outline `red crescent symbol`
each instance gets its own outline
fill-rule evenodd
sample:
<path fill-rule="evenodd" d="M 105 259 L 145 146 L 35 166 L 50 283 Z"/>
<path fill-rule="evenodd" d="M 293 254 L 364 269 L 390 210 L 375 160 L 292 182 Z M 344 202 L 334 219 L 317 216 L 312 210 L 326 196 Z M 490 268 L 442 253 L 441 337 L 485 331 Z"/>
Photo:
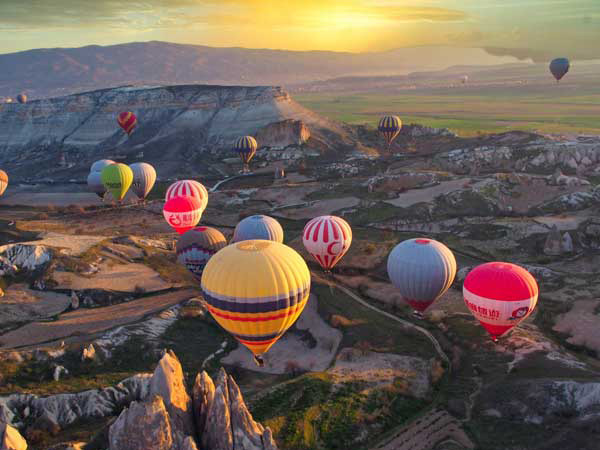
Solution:
<path fill-rule="evenodd" d="M 179 217 L 176 215 L 171 215 L 169 218 L 169 223 L 174 226 L 178 226 L 181 225 L 181 221 Z"/>
<path fill-rule="evenodd" d="M 339 242 L 332 242 L 332 243 L 328 245 L 327 250 L 327 254 L 332 256 L 336 256 L 340 253 L 334 253 L 333 250 L 333 246 L 339 244 L 341 244 L 341 242 L 337 241 Z"/>

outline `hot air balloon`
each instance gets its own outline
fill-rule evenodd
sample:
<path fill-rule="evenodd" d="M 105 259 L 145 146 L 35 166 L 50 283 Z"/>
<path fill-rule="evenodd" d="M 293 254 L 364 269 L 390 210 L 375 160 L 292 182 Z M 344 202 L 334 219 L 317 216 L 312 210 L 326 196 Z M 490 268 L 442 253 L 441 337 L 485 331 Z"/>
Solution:
<path fill-rule="evenodd" d="M 352 232 L 349 224 L 343 219 L 339 217 L 327 215 L 314 218 L 307 223 L 303 231 L 303 243 L 306 249 L 317 261 L 326 272 L 330 271 L 344 255 L 350 247 L 352 240 Z"/>
<path fill-rule="evenodd" d="M 194 180 L 180 180 L 170 185 L 166 192 L 165 201 L 167 201 L 176 196 L 192 196 L 198 198 L 202 205 L 202 211 L 206 208 L 208 201 L 208 192 L 202 184 Z"/>
<path fill-rule="evenodd" d="M 238 139 L 235 144 L 234 149 L 239 155 L 243 163 L 243 173 L 249 173 L 249 163 L 255 154 L 258 146 L 257 141 L 251 136 L 245 136 Z"/>
<path fill-rule="evenodd" d="M 212 256 L 218 251 L 226 246 L 227 242 L 224 236 L 219 230 L 209 227 L 197 227 L 186 232 L 180 236 L 177 242 L 176 247 L 177 261 L 182 264 L 200 280 L 204 267 Z"/>
<path fill-rule="evenodd" d="M 122 129 L 129 135 L 132 133 L 137 124 L 137 118 L 135 114 L 131 112 L 123 112 L 118 115 L 117 120 Z"/>
<path fill-rule="evenodd" d="M 282 227 L 276 219 L 263 215 L 254 215 L 245 218 L 238 223 L 234 231 L 234 234 L 231 243 L 254 239 L 268 240 L 282 243 L 284 238 L 284 233 Z"/>
<path fill-rule="evenodd" d="M 25 104 L 27 101 L 27 96 L 24 94 L 19 94 L 16 98 L 19 103 L 21 104 Z"/>
<path fill-rule="evenodd" d="M 110 192 L 115 200 L 121 202 L 125 196 L 133 180 L 133 173 L 127 165 L 120 163 L 116 163 L 104 167 L 101 172 L 101 180 L 107 191 Z"/>
<path fill-rule="evenodd" d="M 539 291 L 536 281 L 528 271 L 521 267 L 510 263 L 500 262 L 491 262 L 475 267 L 467 276 L 464 282 L 463 289 L 464 301 L 471 312 L 496 342 L 498 337 L 503 335 L 530 315 L 536 305 Z"/>
<path fill-rule="evenodd" d="M 469 78 L 467 75 L 465 75 L 461 77 L 461 82 L 463 85 L 467 83 Z"/>
<path fill-rule="evenodd" d="M 388 275 L 392 283 L 400 292 L 405 301 L 414 308 L 416 315 L 420 317 L 422 312 L 445 293 L 451 285 L 456 275 L 457 265 L 453 253 L 443 244 L 435 240 L 424 238 L 405 240 L 394 248 L 388 257 L 387 266 Z"/>
<path fill-rule="evenodd" d="M 163 208 L 163 214 L 168 224 L 180 235 L 193 228 L 197 225 L 201 218 L 203 210 L 199 199 L 191 196 L 178 196 L 172 198 L 166 202 Z"/>
<path fill-rule="evenodd" d="M 557 81 L 557 83 L 568 73 L 570 66 L 570 61 L 566 58 L 557 58 L 552 60 L 549 67 L 550 71 Z"/>
<path fill-rule="evenodd" d="M 144 200 L 154 186 L 156 179 L 156 172 L 153 166 L 147 163 L 141 162 L 143 163 L 134 163 L 129 166 L 133 173 L 132 191 L 141 199 Z"/>
<path fill-rule="evenodd" d="M 110 160 L 106 159 L 102 159 L 97 161 L 93 163 L 90 169 L 90 172 L 101 172 L 103 168 L 109 165 L 114 164 L 115 164 L 115 161 Z"/>
<path fill-rule="evenodd" d="M 7 173 L 3 170 L 0 170 L 0 196 L 2 196 L 6 190 L 8 183 L 9 182 Z"/>
<path fill-rule="evenodd" d="M 95 193 L 102 199 L 103 199 L 106 192 L 106 188 L 102 182 L 101 176 L 101 172 L 93 171 L 88 174 L 87 181 L 88 187 L 91 191 Z"/>
<path fill-rule="evenodd" d="M 227 246 L 214 255 L 207 264 L 201 277 L 201 287 L 210 312 L 215 320 L 253 353 L 258 364 L 262 365 L 262 355 L 292 326 L 304 309 L 309 297 L 311 280 L 310 273 L 304 260 L 295 250 L 278 242 L 262 240 L 249 240 Z"/>
<path fill-rule="evenodd" d="M 378 130 L 384 137 L 387 143 L 388 149 L 389 150 L 391 144 L 400 132 L 402 125 L 400 118 L 394 115 L 389 115 L 381 118 L 378 125 Z"/>

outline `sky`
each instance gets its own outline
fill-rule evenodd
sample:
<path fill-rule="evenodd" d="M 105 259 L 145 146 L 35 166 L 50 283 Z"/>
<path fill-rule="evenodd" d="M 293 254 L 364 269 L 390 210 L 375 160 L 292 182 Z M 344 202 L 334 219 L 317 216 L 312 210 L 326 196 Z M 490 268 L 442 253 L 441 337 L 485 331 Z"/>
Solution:
<path fill-rule="evenodd" d="M 0 0 L 0 54 L 36 48 L 75 47 L 93 44 L 105 45 L 154 40 L 223 47 L 267 48 L 293 50 L 326 50 L 352 52 L 383 51 L 401 47 L 428 45 L 447 45 L 459 47 L 483 47 L 492 53 L 544 60 L 551 56 L 567 56 L 580 59 L 599 59 L 597 44 L 600 40 L 600 0 Z"/>

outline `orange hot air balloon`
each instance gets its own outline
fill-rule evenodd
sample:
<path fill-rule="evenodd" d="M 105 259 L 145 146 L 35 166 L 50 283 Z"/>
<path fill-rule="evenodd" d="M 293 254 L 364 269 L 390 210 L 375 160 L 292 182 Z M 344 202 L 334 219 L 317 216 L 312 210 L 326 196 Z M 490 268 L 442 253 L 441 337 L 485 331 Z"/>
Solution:
<path fill-rule="evenodd" d="M 463 294 L 466 305 L 473 315 L 488 332 L 496 343 L 498 337 L 502 336 L 529 316 L 536 306 L 539 292 L 537 283 L 531 274 L 523 268 L 514 264 L 502 262 L 490 262 L 476 267 L 466 277 L 463 286 Z"/>
<path fill-rule="evenodd" d="M 180 235 L 194 228 L 198 223 L 200 221 L 203 210 L 202 205 L 200 200 L 194 197 L 188 196 L 178 196 L 172 198 L 166 202 L 163 208 L 163 214 L 168 224 Z"/>
<path fill-rule="evenodd" d="M 137 118 L 135 114 L 131 112 L 123 112 L 118 115 L 117 120 L 122 129 L 129 135 L 132 133 L 137 124 Z"/>

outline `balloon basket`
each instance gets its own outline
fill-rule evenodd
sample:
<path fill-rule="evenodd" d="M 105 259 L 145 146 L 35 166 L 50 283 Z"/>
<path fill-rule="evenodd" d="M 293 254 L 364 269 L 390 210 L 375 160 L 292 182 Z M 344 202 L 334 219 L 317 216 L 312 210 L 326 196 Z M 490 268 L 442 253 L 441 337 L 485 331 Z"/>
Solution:
<path fill-rule="evenodd" d="M 499 341 L 497 336 L 492 336 L 491 339 L 494 344 L 498 344 Z"/>
<path fill-rule="evenodd" d="M 261 355 L 254 355 L 254 360 L 258 367 L 264 367 L 264 361 Z"/>
<path fill-rule="evenodd" d="M 424 318 L 424 316 L 422 312 L 415 310 L 413 310 L 413 315 L 416 319 L 421 320 L 425 319 Z"/>

